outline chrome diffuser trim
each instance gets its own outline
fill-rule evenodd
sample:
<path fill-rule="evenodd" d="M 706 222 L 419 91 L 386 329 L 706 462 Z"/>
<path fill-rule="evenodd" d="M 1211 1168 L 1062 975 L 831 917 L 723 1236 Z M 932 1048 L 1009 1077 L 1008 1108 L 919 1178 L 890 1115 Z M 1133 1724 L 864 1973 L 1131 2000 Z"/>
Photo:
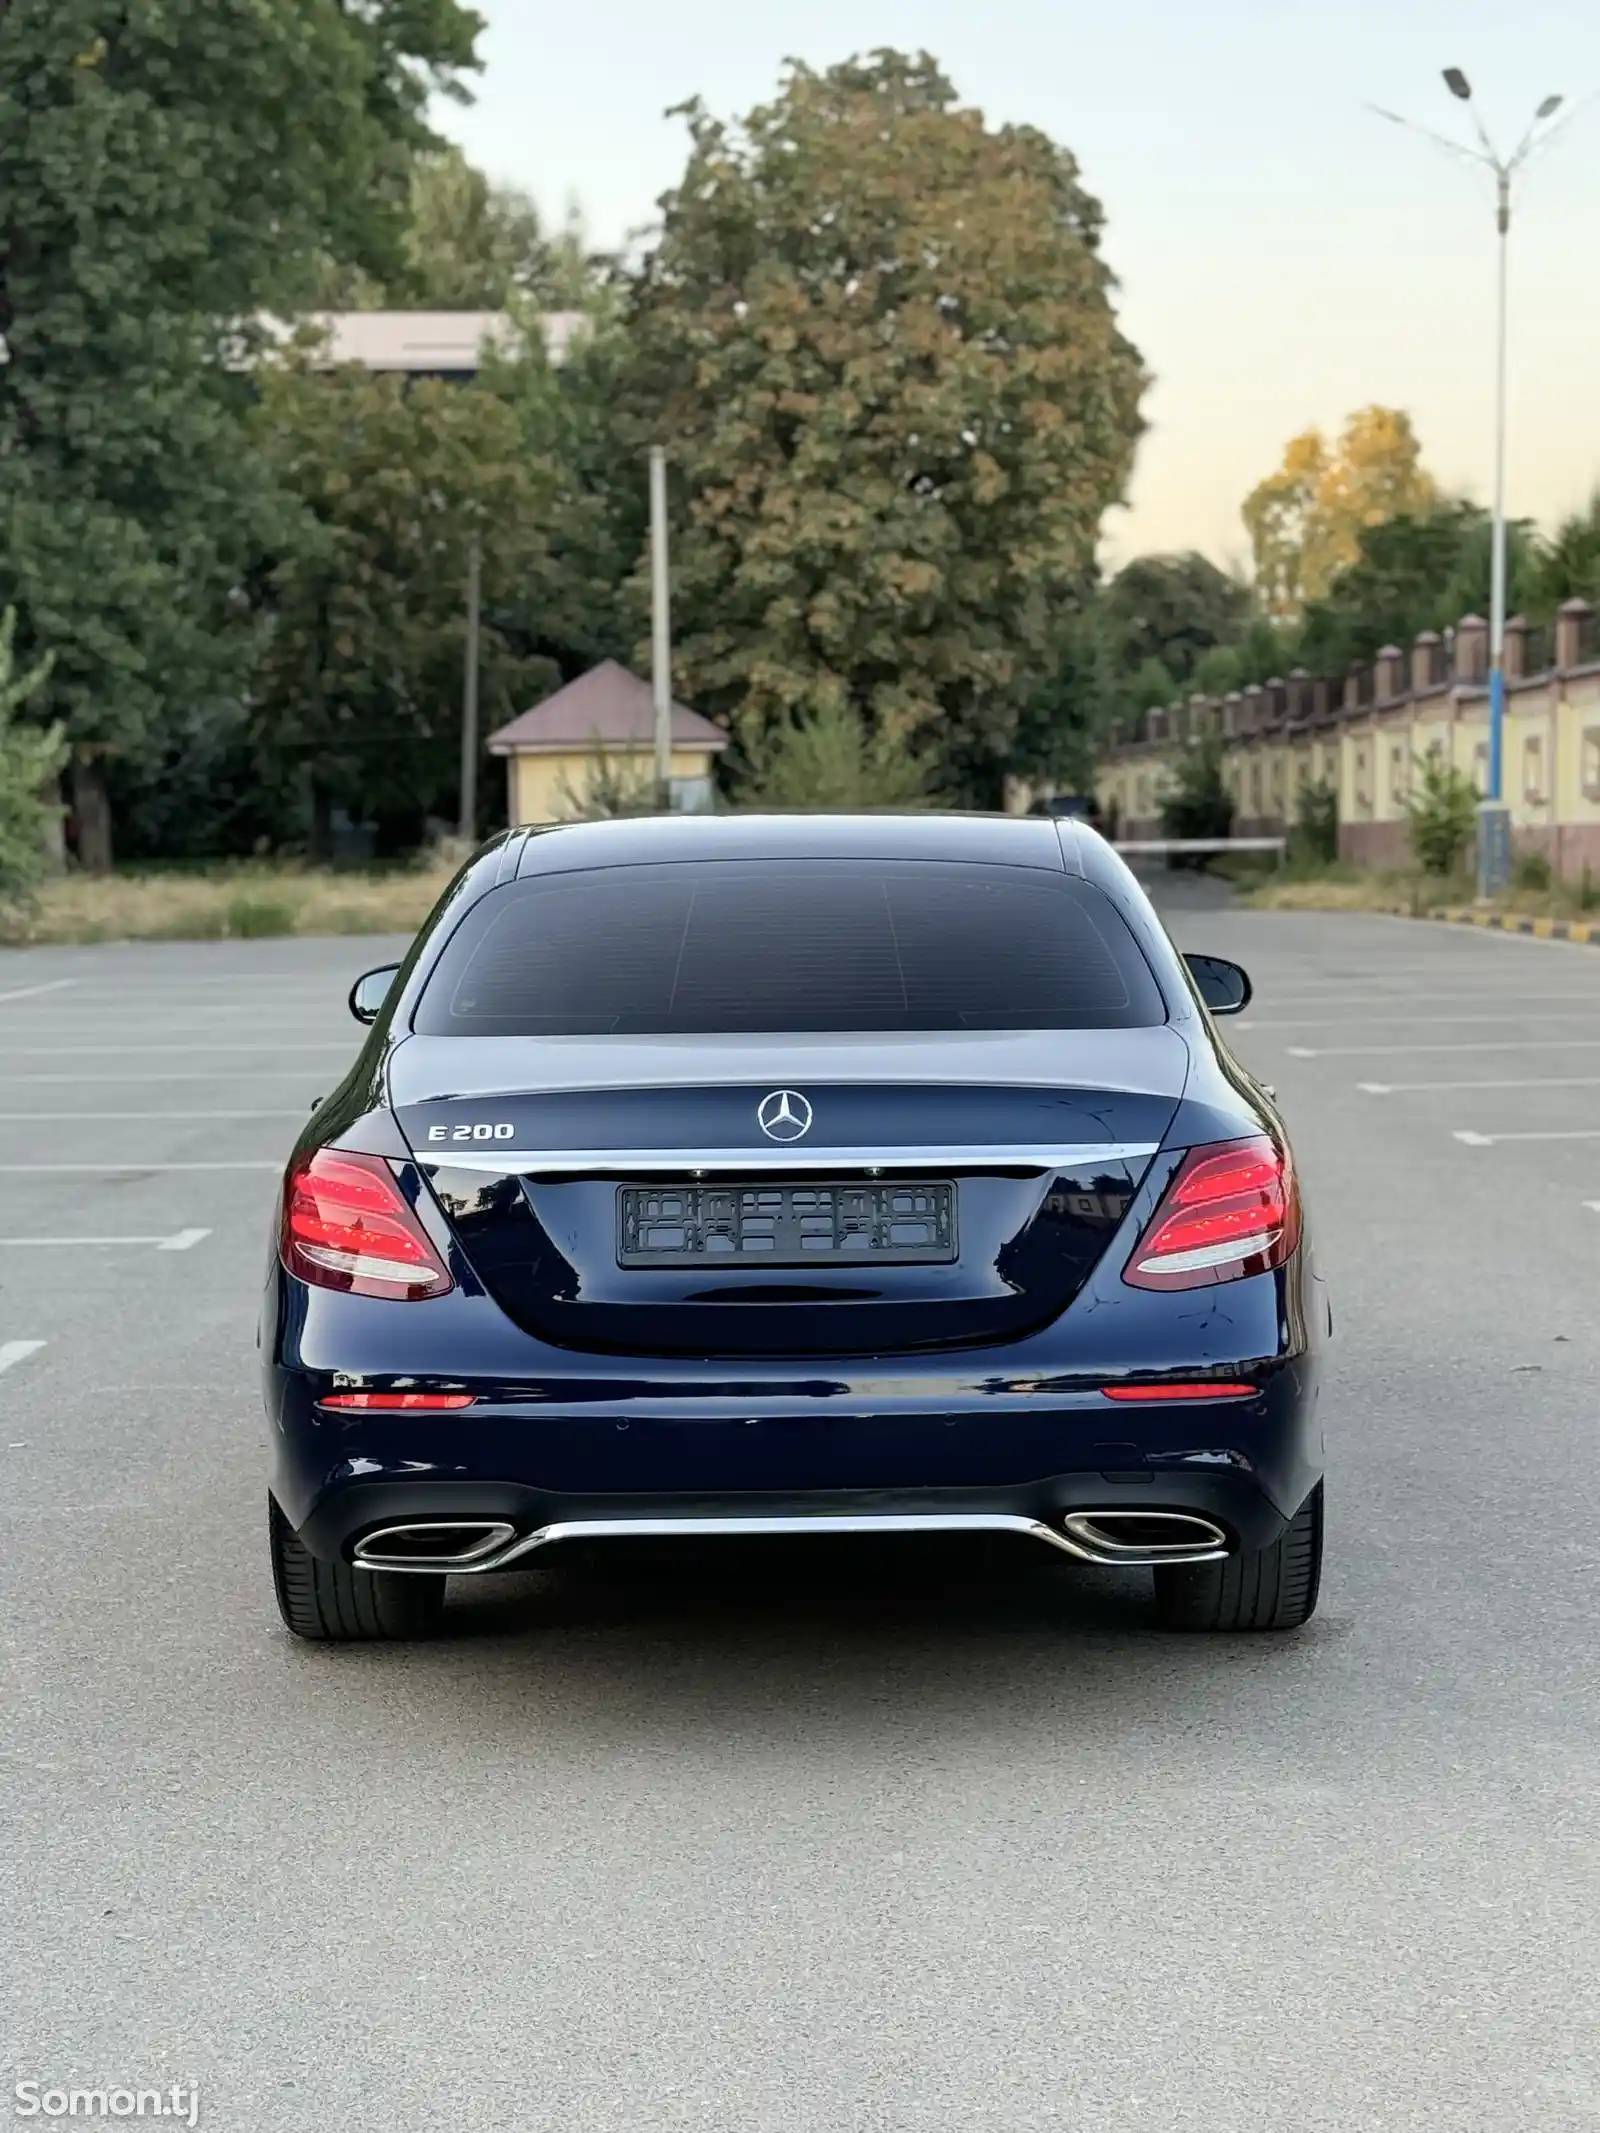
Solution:
<path fill-rule="evenodd" d="M 414 1146 L 414 1158 L 420 1165 L 497 1174 L 603 1173 L 630 1176 L 652 1173 L 675 1173 L 747 1175 L 772 1170 L 823 1172 L 833 1169 L 928 1172 L 1013 1167 L 1044 1170 L 1151 1158 L 1159 1144 L 1026 1144 L 1004 1145 L 948 1144 L 911 1147 L 843 1147 L 796 1141 L 732 1151 L 726 1149 L 542 1151 L 490 1146 L 435 1146 L 424 1141 Z"/>
<path fill-rule="evenodd" d="M 1112 1511 L 1067 1514 L 1062 1529 L 1023 1515 L 978 1512 L 585 1519 L 556 1522 L 519 1537 L 503 1522 L 497 1527 L 507 1543 L 479 1547 L 452 1558 L 427 1561 L 378 1557 L 369 1552 L 372 1543 L 391 1533 L 492 1527 L 493 1521 L 422 1522 L 385 1528 L 358 1543 L 354 1559 L 364 1567 L 425 1574 L 470 1574 L 503 1569 L 542 1548 L 572 1540 L 966 1533 L 1004 1533 L 1038 1540 L 1080 1560 L 1121 1567 L 1221 1560 L 1229 1551 L 1221 1528 L 1191 1514 Z M 1193 1542 L 1146 1548 L 1119 1543 L 1094 1529 L 1119 1517 L 1146 1520 L 1155 1517 L 1197 1529 Z"/>

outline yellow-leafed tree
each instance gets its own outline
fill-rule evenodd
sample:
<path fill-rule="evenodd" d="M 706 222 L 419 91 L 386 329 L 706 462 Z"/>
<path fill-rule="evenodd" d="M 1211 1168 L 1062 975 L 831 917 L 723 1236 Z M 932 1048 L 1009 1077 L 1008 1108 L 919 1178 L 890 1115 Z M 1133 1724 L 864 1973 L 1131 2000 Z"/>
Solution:
<path fill-rule="evenodd" d="M 1357 559 L 1361 530 L 1400 515 L 1425 515 L 1441 501 L 1437 484 L 1421 464 L 1421 451 L 1409 414 L 1373 404 L 1349 416 L 1332 445 L 1319 429 L 1310 429 L 1290 440 L 1279 469 L 1260 483 L 1245 500 L 1242 513 L 1251 540 L 1258 598 L 1269 615 L 1297 617 L 1307 602 L 1323 595 L 1337 572 Z"/>

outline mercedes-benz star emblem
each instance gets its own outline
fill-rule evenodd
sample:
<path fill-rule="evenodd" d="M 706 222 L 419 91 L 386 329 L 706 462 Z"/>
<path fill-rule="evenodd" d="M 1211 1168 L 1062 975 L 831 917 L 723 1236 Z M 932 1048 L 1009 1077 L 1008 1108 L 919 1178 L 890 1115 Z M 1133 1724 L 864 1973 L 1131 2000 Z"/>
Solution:
<path fill-rule="evenodd" d="M 757 1116 L 761 1129 L 770 1139 L 780 1142 L 797 1141 L 809 1131 L 813 1120 L 813 1107 L 804 1095 L 790 1089 L 779 1089 L 768 1094 L 759 1105 Z"/>

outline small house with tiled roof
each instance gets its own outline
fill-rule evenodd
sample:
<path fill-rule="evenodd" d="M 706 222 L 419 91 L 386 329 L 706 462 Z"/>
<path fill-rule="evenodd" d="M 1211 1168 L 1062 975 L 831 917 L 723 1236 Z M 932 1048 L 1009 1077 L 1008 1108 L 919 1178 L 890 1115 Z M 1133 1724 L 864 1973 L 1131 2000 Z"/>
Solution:
<path fill-rule="evenodd" d="M 586 812 L 603 792 L 648 792 L 654 778 L 655 717 L 651 687 L 615 661 L 604 661 L 488 736 L 488 751 L 508 761 L 508 820 L 513 826 L 558 821 Z M 713 765 L 729 739 L 722 729 L 686 706 L 673 703 L 671 717 L 671 805 L 688 811 L 711 806 Z"/>

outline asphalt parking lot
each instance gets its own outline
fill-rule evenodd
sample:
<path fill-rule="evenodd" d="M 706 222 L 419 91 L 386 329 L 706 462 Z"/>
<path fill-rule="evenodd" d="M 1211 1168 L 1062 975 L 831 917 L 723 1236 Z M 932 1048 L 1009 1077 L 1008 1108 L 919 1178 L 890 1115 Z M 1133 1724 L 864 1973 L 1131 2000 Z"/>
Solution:
<path fill-rule="evenodd" d="M 440 1645 L 367 1651 L 302 1648 L 278 1629 L 265 1567 L 254 1323 L 275 1174 L 298 1123 L 358 1041 L 342 996 L 386 943 L 295 941 L 17 952 L 0 959 L 0 1548 L 7 1678 L 1 2118 L 16 2083 L 197 2083 L 201 2125 L 241 2133 L 881 2133 L 1138 2133 L 1224 2126 L 1496 2133 L 1600 2124 L 1600 1467 L 1600 952 L 1393 920 L 1210 911 L 1194 891 L 1168 899 L 1179 941 L 1243 959 L 1258 985 L 1237 1049 L 1277 1089 L 1295 1133 L 1338 1315 L 1327 1412 L 1330 1558 L 1321 1613 L 1299 1638 L 1208 1642 L 1156 1635 L 1142 1588 L 1012 1549 L 741 1551 L 738 1562 L 540 1575 L 462 1589 Z"/>

